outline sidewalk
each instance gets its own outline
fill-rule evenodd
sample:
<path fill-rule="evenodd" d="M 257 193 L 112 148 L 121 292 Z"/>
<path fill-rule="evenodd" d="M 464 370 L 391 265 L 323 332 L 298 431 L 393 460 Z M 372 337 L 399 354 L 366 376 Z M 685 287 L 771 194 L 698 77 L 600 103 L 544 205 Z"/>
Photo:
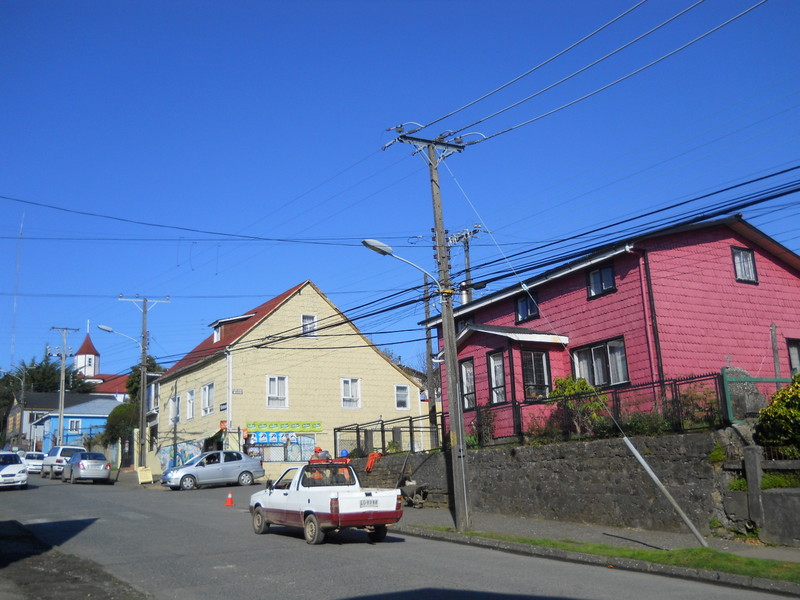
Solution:
<path fill-rule="evenodd" d="M 759 580 L 749 577 L 660 565 L 627 559 L 611 558 L 470 536 L 428 528 L 433 527 L 455 528 L 454 516 L 449 510 L 432 508 L 416 509 L 406 506 L 401 520 L 391 531 L 433 539 L 493 548 L 504 551 L 615 568 L 619 568 L 705 581 L 712 583 L 751 588 L 763 591 L 776 592 L 800 597 L 800 584 L 770 580 Z M 638 549 L 665 550 L 696 547 L 701 545 L 691 532 L 665 532 L 620 528 L 608 526 L 543 520 L 472 511 L 472 531 L 500 534 L 530 539 L 570 540 L 577 542 L 597 543 Z M 711 548 L 744 557 L 800 563 L 800 548 L 758 545 L 707 537 L 706 541 Z"/>

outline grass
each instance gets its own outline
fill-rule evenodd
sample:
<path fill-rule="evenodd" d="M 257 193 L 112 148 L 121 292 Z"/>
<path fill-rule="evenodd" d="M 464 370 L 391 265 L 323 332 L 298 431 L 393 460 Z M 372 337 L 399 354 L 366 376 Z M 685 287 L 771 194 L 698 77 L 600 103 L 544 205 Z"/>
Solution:
<path fill-rule="evenodd" d="M 787 581 L 800 584 L 800 563 L 783 562 L 771 560 L 749 558 L 704 547 L 689 548 L 672 550 L 657 550 L 635 549 L 596 543 L 575 542 L 571 540 L 535 539 L 484 532 L 466 532 L 465 535 L 485 538 L 536 546 L 608 557 L 623 558 L 692 569 L 701 569 L 751 577 Z M 452 527 L 428 527 L 435 530 L 454 532 Z"/>

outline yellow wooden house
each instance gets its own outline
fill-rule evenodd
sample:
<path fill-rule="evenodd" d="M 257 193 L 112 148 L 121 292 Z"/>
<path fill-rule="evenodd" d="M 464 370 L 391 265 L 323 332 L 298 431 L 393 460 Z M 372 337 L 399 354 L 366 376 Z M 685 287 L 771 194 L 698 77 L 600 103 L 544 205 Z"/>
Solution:
<path fill-rule="evenodd" d="M 428 404 L 420 401 L 420 385 L 381 352 L 339 311 L 311 281 L 305 281 L 242 315 L 214 320 L 211 334 L 159 378 L 156 405 L 149 420 L 150 455 L 147 462 L 154 470 L 165 469 L 177 459 L 178 465 L 195 454 L 212 449 L 241 449 L 263 460 L 268 477 L 276 477 L 289 464 L 308 461 L 316 446 L 334 452 L 334 427 L 427 414 Z"/>

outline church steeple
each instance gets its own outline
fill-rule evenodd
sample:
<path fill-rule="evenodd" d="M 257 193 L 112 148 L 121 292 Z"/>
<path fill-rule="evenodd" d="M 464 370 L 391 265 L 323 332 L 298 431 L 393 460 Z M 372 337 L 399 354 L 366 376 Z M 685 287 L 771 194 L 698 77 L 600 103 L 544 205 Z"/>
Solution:
<path fill-rule="evenodd" d="M 81 373 L 88 378 L 96 376 L 99 372 L 100 354 L 95 347 L 88 332 L 82 344 L 74 356 L 74 369 Z"/>

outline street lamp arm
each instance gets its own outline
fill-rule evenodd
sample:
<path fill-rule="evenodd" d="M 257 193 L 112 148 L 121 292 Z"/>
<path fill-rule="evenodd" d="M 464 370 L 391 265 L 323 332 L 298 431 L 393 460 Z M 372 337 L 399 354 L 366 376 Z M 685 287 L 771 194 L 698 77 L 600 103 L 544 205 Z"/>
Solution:
<path fill-rule="evenodd" d="M 98 325 L 98 329 L 106 332 L 113 333 L 126 338 L 132 341 L 138 345 L 141 350 L 142 343 L 138 340 L 126 334 L 119 332 L 108 326 L 102 325 Z"/>
<path fill-rule="evenodd" d="M 430 278 L 436 285 L 440 294 L 453 293 L 453 290 L 444 290 L 436 277 L 428 271 L 416 264 L 394 253 L 393 249 L 388 245 L 373 239 L 362 240 L 362 244 L 369 249 L 379 254 L 386 256 L 390 256 L 400 261 L 405 263 L 422 272 Z"/>

